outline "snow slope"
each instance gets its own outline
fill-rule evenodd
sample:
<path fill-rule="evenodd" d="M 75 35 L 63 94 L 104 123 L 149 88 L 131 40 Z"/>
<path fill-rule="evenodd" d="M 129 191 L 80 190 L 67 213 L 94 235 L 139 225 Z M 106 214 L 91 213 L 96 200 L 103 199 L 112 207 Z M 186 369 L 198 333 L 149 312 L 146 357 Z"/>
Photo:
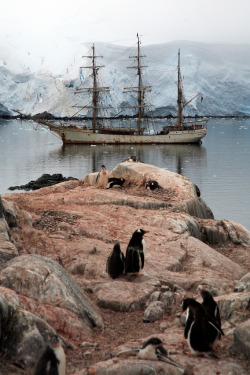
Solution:
<path fill-rule="evenodd" d="M 190 103 L 185 109 L 184 115 L 223 116 L 239 116 L 250 115 L 250 45 L 224 45 L 206 44 L 183 41 L 169 43 L 141 46 L 142 64 L 147 66 L 143 71 L 143 81 L 146 86 L 151 86 L 151 91 L 147 95 L 146 100 L 153 106 L 149 108 L 151 115 L 176 115 L 177 85 L 177 59 L 178 47 L 181 52 L 181 69 L 186 102 L 198 93 L 202 93 L 203 102 L 200 95 Z M 92 56 L 91 44 L 80 44 L 69 50 L 76 50 L 71 59 L 71 63 L 65 62 L 66 68 L 62 71 L 51 69 L 45 58 L 34 56 L 30 53 L 20 51 L 16 54 L 13 45 L 0 47 L 0 115 L 10 113 L 17 108 L 23 112 L 35 114 L 41 112 L 46 111 L 58 116 L 71 116 L 80 110 L 72 105 L 88 105 L 92 102 L 90 94 L 75 94 L 75 89 L 83 87 L 87 88 L 92 87 L 91 69 L 82 67 L 91 66 L 91 59 L 83 56 Z M 124 87 L 136 86 L 138 81 L 136 66 L 137 60 L 128 56 L 135 56 L 137 52 L 136 44 L 130 48 L 106 43 L 95 43 L 96 55 L 104 57 L 97 59 L 97 64 L 104 67 L 100 67 L 98 77 L 100 85 L 109 87 L 110 91 L 100 95 L 100 102 L 113 108 L 104 110 L 103 115 L 134 114 L 134 110 L 121 108 L 123 106 L 136 104 L 136 93 L 123 93 Z M 86 108 L 79 115 L 91 114 Z"/>

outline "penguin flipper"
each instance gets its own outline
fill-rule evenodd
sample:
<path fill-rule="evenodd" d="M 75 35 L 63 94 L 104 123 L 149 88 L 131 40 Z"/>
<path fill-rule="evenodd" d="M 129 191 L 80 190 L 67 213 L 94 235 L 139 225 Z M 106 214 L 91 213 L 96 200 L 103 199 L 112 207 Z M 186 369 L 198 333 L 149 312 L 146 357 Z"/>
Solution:
<path fill-rule="evenodd" d="M 139 351 L 139 349 L 126 349 L 128 350 L 124 350 L 120 352 L 118 352 L 116 356 L 119 357 L 125 355 L 136 355 Z"/>
<path fill-rule="evenodd" d="M 145 267 L 144 266 L 144 253 L 142 252 L 140 252 L 141 262 L 141 268 Z"/>
<path fill-rule="evenodd" d="M 184 336 L 187 340 L 189 329 L 190 331 L 191 324 L 193 323 L 194 319 L 194 317 L 191 311 L 189 309 L 187 319 L 185 324 L 184 335 Z"/>
<path fill-rule="evenodd" d="M 96 179 L 96 183 L 97 183 L 100 177 L 100 173 L 101 173 L 100 171 L 97 175 Z"/>
<path fill-rule="evenodd" d="M 140 268 L 140 259 L 139 261 L 140 253 L 139 255 L 138 251 L 133 251 L 133 272 L 139 272 Z"/>
<path fill-rule="evenodd" d="M 124 254 L 121 250 L 121 259 L 124 264 L 125 264 L 126 259 L 125 258 Z"/>
<path fill-rule="evenodd" d="M 218 326 L 216 322 L 209 320 L 208 319 L 208 323 L 215 328 L 218 332 L 220 334 L 224 336 L 224 334 L 223 330 L 219 327 Z"/>
<path fill-rule="evenodd" d="M 125 265 L 125 271 L 126 273 L 135 272 L 134 269 L 134 252 L 133 248 L 129 247 L 128 247 L 126 252 Z"/>

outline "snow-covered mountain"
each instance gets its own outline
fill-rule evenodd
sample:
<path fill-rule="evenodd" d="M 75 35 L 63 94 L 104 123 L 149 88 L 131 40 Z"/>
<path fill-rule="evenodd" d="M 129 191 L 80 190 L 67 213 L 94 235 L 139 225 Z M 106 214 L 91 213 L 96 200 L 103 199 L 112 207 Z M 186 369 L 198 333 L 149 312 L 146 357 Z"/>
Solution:
<path fill-rule="evenodd" d="M 153 116 L 176 115 L 177 85 L 177 59 L 178 47 L 181 52 L 181 70 L 184 88 L 185 100 L 189 101 L 197 93 L 202 93 L 185 108 L 184 115 L 223 116 L 250 116 L 250 45 L 216 45 L 182 41 L 141 47 L 142 65 L 148 66 L 143 70 L 143 84 L 151 87 L 151 92 L 147 94 L 146 101 L 153 106 L 148 108 Z M 23 112 L 35 114 L 46 111 L 56 116 L 71 116 L 79 112 L 79 108 L 73 105 L 88 105 L 92 102 L 90 94 L 83 93 L 78 95 L 74 94 L 77 88 L 92 87 L 91 69 L 84 67 L 91 66 L 92 60 L 86 56 L 92 56 L 91 44 L 83 44 L 76 47 L 71 63 L 66 62 L 66 68 L 62 71 L 50 70 L 45 58 L 34 56 L 30 53 L 16 54 L 11 45 L 0 48 L 0 115 L 7 114 L 15 114 L 11 111 L 17 108 Z M 136 104 L 136 93 L 124 93 L 124 87 L 136 87 L 138 79 L 136 65 L 137 46 L 127 47 L 104 43 L 95 43 L 96 55 L 104 57 L 96 59 L 99 66 L 98 79 L 101 86 L 110 87 L 110 91 L 100 95 L 100 101 L 105 106 L 112 106 L 112 109 L 105 109 L 103 115 L 133 114 L 134 110 L 121 107 Z M 89 109 L 85 109 L 77 115 L 83 115 L 88 114 Z"/>

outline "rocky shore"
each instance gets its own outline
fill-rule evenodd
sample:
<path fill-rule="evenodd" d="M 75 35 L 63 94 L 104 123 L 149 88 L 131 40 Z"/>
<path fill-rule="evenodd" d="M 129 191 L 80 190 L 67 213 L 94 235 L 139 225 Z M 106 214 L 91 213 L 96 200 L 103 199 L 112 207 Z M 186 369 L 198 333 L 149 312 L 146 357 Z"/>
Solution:
<path fill-rule="evenodd" d="M 66 375 L 110 375 L 183 374 L 183 370 L 163 362 L 144 360 L 129 356 L 117 357 L 117 353 L 128 348 L 137 348 L 149 337 L 156 336 L 162 340 L 171 357 L 183 366 L 187 374 L 211 375 L 248 374 L 250 367 L 250 232 L 238 223 L 226 220 L 216 220 L 196 186 L 188 179 L 178 174 L 139 162 L 128 161 L 118 164 L 114 170 L 97 180 L 97 173 L 86 176 L 81 180 L 71 180 L 28 193 L 15 193 L 2 195 L 0 202 L 0 314 L 1 318 L 0 337 L 0 374 L 33 374 L 33 368 L 45 346 L 51 333 L 57 332 L 61 339 L 66 355 Z M 182 298 L 191 297 L 200 301 L 198 286 L 210 290 L 220 309 L 224 334 L 215 351 L 219 359 L 192 355 L 184 338 L 184 317 L 181 311 Z M 115 243 L 119 242 L 124 253 L 133 232 L 139 228 L 149 231 L 145 236 L 146 252 L 143 276 L 123 275 L 116 279 L 111 279 L 106 272 L 106 261 Z M 122 186 L 105 189 L 107 180 L 109 176 L 126 179 Z M 161 188 L 154 190 L 146 190 L 145 183 L 150 180 L 156 180 Z"/>

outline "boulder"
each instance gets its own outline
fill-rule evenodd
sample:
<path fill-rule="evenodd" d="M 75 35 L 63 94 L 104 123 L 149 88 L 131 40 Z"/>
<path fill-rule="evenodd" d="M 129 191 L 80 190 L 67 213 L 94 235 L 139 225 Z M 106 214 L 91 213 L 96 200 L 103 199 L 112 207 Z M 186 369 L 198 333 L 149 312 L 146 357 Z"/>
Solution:
<path fill-rule="evenodd" d="M 140 280 L 132 281 L 122 281 L 117 279 L 113 281 L 107 282 L 96 286 L 93 290 L 97 298 L 97 302 L 100 307 L 107 308 L 116 311 L 133 311 L 138 310 L 144 307 L 148 298 L 155 290 L 155 286 L 152 282 L 148 282 L 140 276 Z"/>
<path fill-rule="evenodd" d="M 65 308 L 60 307 L 46 303 L 41 303 L 33 299 L 23 295 L 17 293 L 11 289 L 0 286 L 0 295 L 3 297 L 17 309 L 20 308 L 24 310 L 27 310 L 38 317 L 44 320 L 55 330 L 66 337 L 73 339 L 81 340 L 86 339 L 90 336 L 92 332 L 91 327 L 84 322 L 77 314 Z"/>
<path fill-rule="evenodd" d="M 0 265 L 0 269 L 4 267 L 5 263 L 17 255 L 18 255 L 18 251 L 14 243 L 11 242 L 12 239 L 10 229 L 8 224 L 5 218 L 6 211 L 4 207 L 4 204 L 5 200 L 0 197 Z M 8 205 L 11 206 L 11 204 Z"/>
<path fill-rule="evenodd" d="M 50 335 L 56 332 L 48 323 L 27 311 L 13 305 L 0 293 L 0 310 L 1 322 L 0 326 L 1 346 L 1 350 L 0 352 L 1 356 L 7 360 L 12 362 L 21 367 L 34 366 L 38 358 L 45 347 Z"/>
<path fill-rule="evenodd" d="M 234 290 L 236 292 L 241 292 L 245 291 L 250 292 L 250 272 L 248 273 L 242 277 L 240 281 L 238 282 L 237 283 Z"/>
<path fill-rule="evenodd" d="M 224 320 L 228 320 L 232 323 L 238 323 L 246 320 L 249 315 L 250 311 L 250 292 L 241 293 L 233 293 L 220 296 L 215 298 L 219 306 L 221 318 Z"/>
<path fill-rule="evenodd" d="M 244 322 L 240 324 L 235 328 L 234 333 L 234 341 L 232 345 L 229 349 L 229 352 L 234 355 L 244 356 L 247 360 L 250 360 L 250 319 L 249 319 Z"/>
<path fill-rule="evenodd" d="M 151 302 L 145 310 L 143 314 L 143 321 L 146 322 L 154 322 L 162 317 L 164 313 L 164 306 L 163 302 L 159 301 L 153 301 L 155 302 Z"/>
<path fill-rule="evenodd" d="M 195 185 L 190 180 L 183 176 L 173 172 L 144 163 L 138 163 L 124 162 L 117 165 L 111 173 L 113 177 L 121 178 L 125 178 L 127 184 L 133 184 L 141 186 L 145 186 L 146 182 L 153 179 L 157 181 L 164 191 L 171 195 L 171 202 L 174 206 L 174 210 L 178 210 L 186 212 L 192 216 L 196 216 L 202 218 L 213 218 L 212 212 L 202 199 L 197 196 Z"/>
<path fill-rule="evenodd" d="M 35 181 L 33 180 L 24 185 L 16 186 L 9 187 L 9 190 L 17 190 L 15 189 L 22 190 L 35 190 L 54 185 L 67 181 L 75 180 L 79 180 L 73 177 L 65 177 L 64 178 L 62 174 L 54 174 L 52 175 L 48 174 L 44 174 L 36 180 Z"/>
<path fill-rule="evenodd" d="M 17 293 L 31 298 L 43 304 L 48 304 L 67 309 L 73 312 L 78 316 L 90 327 L 94 327 L 103 328 L 103 322 L 100 314 L 72 277 L 56 262 L 44 257 L 36 255 L 22 255 L 10 261 L 0 274 L 0 282 L 2 286 L 12 289 Z"/>
<path fill-rule="evenodd" d="M 10 228 L 16 227 L 17 225 L 17 218 L 16 211 L 13 204 L 4 199 L 2 199 L 2 201 L 3 215 L 8 224 Z"/>
<path fill-rule="evenodd" d="M 148 375 L 183 375 L 184 371 L 178 368 L 166 363 L 158 361 L 141 360 L 137 359 L 133 360 L 132 359 L 120 360 L 116 358 L 107 361 L 98 363 L 92 366 L 88 369 L 76 372 L 71 375 L 93 375 L 91 374 L 100 375 Z"/>

